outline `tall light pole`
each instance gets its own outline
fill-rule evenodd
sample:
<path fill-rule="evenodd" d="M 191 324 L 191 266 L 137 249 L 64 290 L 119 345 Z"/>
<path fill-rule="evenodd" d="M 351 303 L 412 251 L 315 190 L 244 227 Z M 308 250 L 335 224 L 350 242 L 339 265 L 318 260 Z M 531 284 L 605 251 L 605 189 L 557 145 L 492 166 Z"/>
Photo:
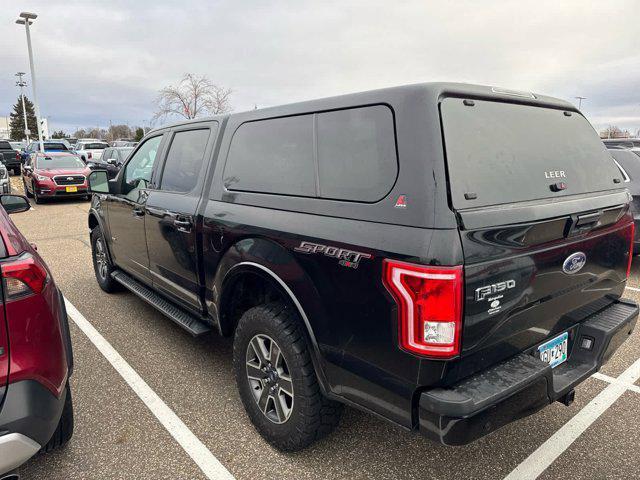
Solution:
<path fill-rule="evenodd" d="M 581 110 L 581 104 L 582 100 L 585 100 L 586 98 L 587 97 L 579 96 L 575 96 L 577 97 L 573 97 L 579 100 L 579 102 L 578 109 Z"/>
<path fill-rule="evenodd" d="M 40 114 L 39 105 L 37 97 L 36 83 L 36 79 L 30 33 L 29 27 L 37 17 L 37 14 L 26 12 L 21 12 L 16 23 L 21 25 L 25 25 L 30 66 L 34 102 L 38 135 L 40 147 L 40 151 L 44 153 L 44 148 L 41 125 L 40 123 L 41 119 Z"/>
<path fill-rule="evenodd" d="M 20 87 L 21 93 L 22 107 L 23 111 L 24 123 L 25 128 L 24 131 L 26 138 L 27 146 L 30 142 L 29 136 L 30 132 L 28 128 L 26 110 L 24 93 L 23 89 L 28 84 L 23 79 L 24 72 L 19 72 L 14 75 L 20 79 L 15 84 Z"/>

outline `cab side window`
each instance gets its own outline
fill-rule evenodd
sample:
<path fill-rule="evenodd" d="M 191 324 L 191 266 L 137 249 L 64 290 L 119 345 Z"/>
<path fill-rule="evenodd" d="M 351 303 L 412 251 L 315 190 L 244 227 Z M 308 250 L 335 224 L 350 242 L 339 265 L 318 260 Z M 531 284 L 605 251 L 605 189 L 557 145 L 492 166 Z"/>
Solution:
<path fill-rule="evenodd" d="M 141 189 L 146 189 L 151 179 L 153 168 L 162 137 L 161 135 L 149 139 L 141 146 L 127 164 L 125 168 L 123 192 L 129 197 L 136 199 L 135 192 Z"/>
<path fill-rule="evenodd" d="M 190 130 L 176 132 L 169 148 L 164 167 L 160 185 L 160 190 L 184 193 L 192 191 L 196 185 L 201 173 L 206 148 L 210 132 L 209 128 L 204 129 Z"/>

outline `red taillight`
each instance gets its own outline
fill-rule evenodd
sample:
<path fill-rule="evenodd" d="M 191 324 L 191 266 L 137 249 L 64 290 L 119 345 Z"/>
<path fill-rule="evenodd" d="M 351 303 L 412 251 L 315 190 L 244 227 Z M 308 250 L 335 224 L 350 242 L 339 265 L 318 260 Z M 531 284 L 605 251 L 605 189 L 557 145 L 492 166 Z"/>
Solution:
<path fill-rule="evenodd" d="M 21 160 L 21 156 L 19 152 L 17 150 L 16 153 L 16 160 L 19 161 Z"/>
<path fill-rule="evenodd" d="M 92 159 L 92 154 L 91 152 L 87 152 L 87 157 L 88 159 Z"/>
<path fill-rule="evenodd" d="M 444 267 L 436 267 L 416 265 L 388 260 L 383 261 L 383 282 L 394 298 L 398 306 L 399 338 L 400 347 L 410 352 L 428 356 L 446 358 L 460 354 L 460 344 L 462 317 L 462 266 Z"/>
<path fill-rule="evenodd" d="M 35 294 L 40 293 L 43 289 L 47 279 L 47 272 L 33 256 L 27 254 L 16 260 L 5 263 L 3 263 L 1 268 L 5 291 L 5 298 L 7 302 Z"/>
<path fill-rule="evenodd" d="M 630 235 L 629 256 L 628 258 L 627 275 L 626 273 L 627 278 L 629 277 L 632 264 L 633 256 L 634 234 L 635 236 L 635 224 L 631 222 L 630 229 L 631 232 Z"/>

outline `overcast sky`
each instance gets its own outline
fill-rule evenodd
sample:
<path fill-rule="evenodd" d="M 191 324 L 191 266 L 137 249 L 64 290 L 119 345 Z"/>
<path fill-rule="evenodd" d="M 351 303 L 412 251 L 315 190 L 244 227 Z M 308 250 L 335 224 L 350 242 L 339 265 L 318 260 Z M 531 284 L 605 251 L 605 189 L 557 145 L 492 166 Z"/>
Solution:
<path fill-rule="evenodd" d="M 313 1 L 115 0 L 108 1 L 0 0 L 0 115 L 7 115 L 18 94 L 13 73 L 29 70 L 24 28 L 14 23 L 20 11 L 31 11 L 40 15 L 31 28 L 42 114 L 50 118 L 50 128 L 72 131 L 79 127 L 125 123 L 135 125 L 148 122 L 154 112 L 154 99 L 159 88 L 177 82 L 185 72 L 208 75 L 216 84 L 234 89 L 232 103 L 235 111 L 370 89 L 427 81 L 460 81 L 534 91 L 574 101 L 577 94 L 586 97 L 582 109 L 597 129 L 612 123 L 636 132 L 640 127 L 640 0 L 596 2 L 582 1 L 379 1 Z"/>

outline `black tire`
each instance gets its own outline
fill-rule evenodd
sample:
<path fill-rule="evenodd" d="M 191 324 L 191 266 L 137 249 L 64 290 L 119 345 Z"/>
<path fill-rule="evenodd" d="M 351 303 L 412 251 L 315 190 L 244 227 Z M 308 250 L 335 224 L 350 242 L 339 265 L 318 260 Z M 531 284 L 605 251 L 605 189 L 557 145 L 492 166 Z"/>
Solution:
<path fill-rule="evenodd" d="M 21 173 L 21 169 L 20 167 L 16 167 L 13 169 L 14 175 L 20 175 Z"/>
<path fill-rule="evenodd" d="M 62 447 L 67 444 L 73 435 L 74 427 L 74 417 L 72 397 L 70 385 L 67 383 L 65 403 L 59 423 L 52 437 L 46 445 L 41 448 L 40 453 L 47 453 Z"/>
<path fill-rule="evenodd" d="M 108 293 L 111 293 L 122 290 L 120 284 L 111 277 L 111 274 L 115 269 L 109 258 L 109 256 L 106 250 L 107 246 L 102 232 L 100 227 L 95 227 L 91 232 L 91 236 L 92 256 L 95 276 L 98 283 L 102 290 Z M 101 249 L 100 244 L 102 244 L 102 250 L 105 256 L 103 258 L 100 254 Z M 105 264 L 100 263 L 101 258 L 105 260 Z"/>
<path fill-rule="evenodd" d="M 41 204 L 43 203 L 43 199 L 38 195 L 36 190 L 34 188 L 33 195 L 34 199 L 36 204 Z"/>
<path fill-rule="evenodd" d="M 303 449 L 331 432 L 338 425 L 343 409 L 342 404 L 330 400 L 322 394 L 310 356 L 308 343 L 298 313 L 291 307 L 278 301 L 251 308 L 242 315 L 236 328 L 233 348 L 234 370 L 239 394 L 250 419 L 258 431 L 270 444 L 283 451 L 294 451 Z M 261 338 L 273 340 L 286 361 L 288 373 L 274 380 L 266 372 L 261 380 L 250 379 L 248 371 L 261 373 L 262 371 L 251 366 L 255 360 L 250 360 L 249 351 L 255 352 L 249 344 Z M 277 422 L 283 408 L 276 409 L 275 396 L 269 395 L 263 410 L 258 404 L 263 398 L 264 391 L 274 392 L 266 386 L 275 384 L 266 382 L 278 382 L 270 388 L 277 388 L 278 394 L 282 396 L 281 381 L 292 387 L 291 404 L 285 421 Z M 267 414 L 269 402 L 274 406 Z M 269 348 L 269 359 L 273 352 Z"/>

